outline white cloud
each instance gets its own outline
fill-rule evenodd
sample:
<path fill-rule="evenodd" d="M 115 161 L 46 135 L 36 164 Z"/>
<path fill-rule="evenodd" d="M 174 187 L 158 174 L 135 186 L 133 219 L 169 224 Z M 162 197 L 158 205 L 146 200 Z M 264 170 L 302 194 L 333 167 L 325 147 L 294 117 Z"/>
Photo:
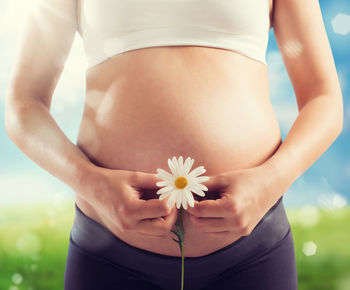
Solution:
<path fill-rule="evenodd" d="M 268 68 L 269 86 L 272 99 L 279 99 L 294 96 L 294 91 L 289 76 L 282 58 L 282 56 L 279 50 L 272 50 L 267 53 L 266 61 L 267 61 Z M 296 54 L 299 52 L 295 51 L 292 53 Z"/>
<path fill-rule="evenodd" d="M 329 193 L 323 194 L 318 197 L 318 201 L 321 207 L 322 207 L 327 210 L 332 210 L 337 208 L 341 208 L 347 205 L 347 201 L 346 197 L 343 196 L 334 192 Z"/>
<path fill-rule="evenodd" d="M 345 169 L 345 175 L 350 177 L 350 164 L 348 164 Z"/>
<path fill-rule="evenodd" d="M 345 91 L 347 84 L 347 80 L 346 73 L 342 70 L 337 72 L 338 73 L 338 77 L 342 92 L 343 91 Z"/>
<path fill-rule="evenodd" d="M 294 91 L 287 72 L 283 61 L 281 55 L 279 51 L 272 51 L 267 54 L 267 58 L 269 79 L 269 85 L 271 98 L 271 102 L 273 106 L 282 131 L 284 134 L 288 133 L 298 114 L 298 110 L 295 97 Z"/>
<path fill-rule="evenodd" d="M 284 202 L 287 207 L 298 207 L 302 205 L 312 205 L 317 206 L 323 208 L 327 210 L 334 210 L 342 207 L 346 205 L 347 201 L 345 197 L 340 193 L 338 193 L 333 190 L 324 176 L 309 176 L 303 175 L 294 182 L 294 183 L 284 195 Z"/>
<path fill-rule="evenodd" d="M 294 103 L 288 102 L 289 103 L 286 102 L 282 103 L 277 103 L 273 105 L 280 125 L 282 131 L 286 133 L 289 131 L 298 115 L 298 111 L 295 101 Z"/>
<path fill-rule="evenodd" d="M 277 49 L 268 53 L 266 59 L 268 67 L 268 71 L 269 83 L 270 93 L 272 98 L 276 98 L 283 97 L 278 95 L 279 94 L 284 90 L 282 90 L 289 82 L 289 78 L 287 72 L 286 74 L 285 66 L 280 53 Z"/>
<path fill-rule="evenodd" d="M 344 104 L 344 113 L 343 128 L 343 132 L 349 131 L 348 130 L 350 127 L 350 106 L 348 107 L 347 108 Z"/>

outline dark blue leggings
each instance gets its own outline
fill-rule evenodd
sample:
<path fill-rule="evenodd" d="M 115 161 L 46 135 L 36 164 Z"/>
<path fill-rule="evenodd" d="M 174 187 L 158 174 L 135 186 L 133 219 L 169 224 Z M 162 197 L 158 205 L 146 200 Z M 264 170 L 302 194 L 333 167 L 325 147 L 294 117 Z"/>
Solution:
<path fill-rule="evenodd" d="M 191 290 L 297 290 L 297 276 L 292 232 L 283 205 L 283 196 L 264 216 L 253 230 L 250 235 L 242 237 L 231 244 L 208 255 L 197 257 L 185 257 L 184 289 Z M 100 224 L 87 216 L 75 205 L 75 217 L 70 236 L 66 267 L 64 277 L 64 290 L 135 290 L 154 290 L 158 289 L 175 290 L 181 289 L 181 257 L 168 256 L 144 250 L 125 243 Z"/>

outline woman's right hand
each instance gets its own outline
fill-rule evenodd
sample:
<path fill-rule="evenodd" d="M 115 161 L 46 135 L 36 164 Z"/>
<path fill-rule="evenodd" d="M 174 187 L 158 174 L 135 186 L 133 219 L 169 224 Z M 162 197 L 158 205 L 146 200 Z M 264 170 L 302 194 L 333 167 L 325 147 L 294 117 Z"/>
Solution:
<path fill-rule="evenodd" d="M 155 192 L 160 188 L 155 184 L 161 180 L 151 173 L 123 170 L 117 170 L 100 167 L 97 167 L 84 182 L 84 188 L 80 191 L 80 196 L 91 205 L 105 225 L 112 231 L 128 233 L 162 237 L 167 236 L 176 222 L 178 212 L 175 206 L 175 201 L 171 207 L 167 207 L 167 201 L 169 197 L 163 200 L 159 200 L 159 196 Z M 142 191 L 150 189 L 154 189 L 154 198 L 146 200 L 141 199 Z"/>

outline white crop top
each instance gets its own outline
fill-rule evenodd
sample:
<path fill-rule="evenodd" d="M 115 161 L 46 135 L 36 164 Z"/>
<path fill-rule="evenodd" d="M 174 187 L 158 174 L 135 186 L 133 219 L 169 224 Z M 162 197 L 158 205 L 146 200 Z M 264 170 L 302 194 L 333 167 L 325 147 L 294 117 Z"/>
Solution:
<path fill-rule="evenodd" d="M 126 51 L 148 47 L 186 45 L 207 46 L 228 49 L 234 51 L 266 64 L 266 52 L 270 27 L 269 8 L 269 0 L 78 0 L 78 12 L 79 32 L 82 37 L 88 65 L 88 69 L 102 62 L 111 57 Z"/>
<path fill-rule="evenodd" d="M 214 47 L 231 50 L 266 64 L 266 52 L 270 27 L 269 6 L 270 0 L 37 0 L 36 15 L 48 38 L 56 33 L 57 25 L 64 26 L 70 34 L 77 30 L 83 42 L 88 69 L 118 54 L 131 50 L 149 47 L 185 45 Z"/>

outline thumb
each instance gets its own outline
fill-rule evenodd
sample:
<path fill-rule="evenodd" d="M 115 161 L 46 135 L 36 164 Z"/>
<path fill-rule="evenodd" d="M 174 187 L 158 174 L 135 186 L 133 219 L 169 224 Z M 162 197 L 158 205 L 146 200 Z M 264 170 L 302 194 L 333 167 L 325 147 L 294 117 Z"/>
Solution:
<path fill-rule="evenodd" d="M 178 211 L 175 206 L 174 206 L 171 211 L 170 214 L 164 217 L 163 218 L 168 225 L 171 225 L 170 229 L 171 228 L 175 225 L 175 224 L 177 220 L 178 215 Z"/>

